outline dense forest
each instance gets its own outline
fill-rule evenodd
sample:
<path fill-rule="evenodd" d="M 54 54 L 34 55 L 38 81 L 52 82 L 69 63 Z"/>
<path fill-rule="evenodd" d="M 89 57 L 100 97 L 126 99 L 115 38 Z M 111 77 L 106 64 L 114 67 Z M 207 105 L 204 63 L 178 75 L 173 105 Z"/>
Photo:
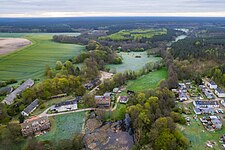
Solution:
<path fill-rule="evenodd" d="M 225 48 L 224 41 L 225 43 L 225 38 L 217 38 L 213 37 L 215 38 L 188 38 L 184 40 L 181 40 L 173 44 L 172 47 L 171 51 L 174 57 L 181 59 L 188 59 L 195 58 L 220 60 L 224 60 L 225 52 Z"/>
<path fill-rule="evenodd" d="M 148 49 L 150 49 L 157 46 L 157 42 L 166 41 L 168 42 L 174 40 L 176 36 L 183 34 L 183 32 L 171 29 L 163 30 L 155 29 L 149 30 L 145 29 L 147 30 L 135 30 L 125 31 L 123 30 L 113 34 L 109 34 L 109 31 L 101 30 L 99 30 L 95 32 L 94 31 L 82 34 L 81 35 L 76 37 L 75 36 L 55 35 L 52 40 L 56 42 L 69 43 L 85 45 L 86 45 L 90 42 L 88 41 L 94 40 L 101 44 L 102 46 L 106 46 L 111 48 L 112 50 L 127 51 L 144 51 Z"/>

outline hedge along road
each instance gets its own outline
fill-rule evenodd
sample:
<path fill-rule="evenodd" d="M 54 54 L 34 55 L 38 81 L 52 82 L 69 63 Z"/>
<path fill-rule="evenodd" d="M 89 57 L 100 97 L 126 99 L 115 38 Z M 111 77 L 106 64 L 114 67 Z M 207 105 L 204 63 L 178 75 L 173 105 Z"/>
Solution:
<path fill-rule="evenodd" d="M 63 62 L 78 55 L 79 54 L 85 49 L 84 46 L 77 45 L 73 44 L 67 44 L 57 43 L 52 41 L 52 36 L 55 34 L 41 33 L 30 34 L 24 35 L 18 34 L 18 36 L 17 36 L 15 32 L 14 34 L 9 34 L 8 37 L 20 37 L 30 40 L 33 44 L 24 48 L 17 50 L 16 51 L 6 55 L 0 56 L 0 80 L 2 81 L 12 79 L 21 80 L 31 78 L 35 79 L 36 78 L 43 78 L 44 74 L 45 66 L 48 65 L 51 67 L 54 67 L 55 63 L 59 60 Z M 7 37 L 7 35 L 5 34 L 0 33 L 0 37 Z M 61 34 L 59 33 L 54 33 L 57 34 Z M 79 34 L 75 34 L 73 35 L 77 35 Z"/>

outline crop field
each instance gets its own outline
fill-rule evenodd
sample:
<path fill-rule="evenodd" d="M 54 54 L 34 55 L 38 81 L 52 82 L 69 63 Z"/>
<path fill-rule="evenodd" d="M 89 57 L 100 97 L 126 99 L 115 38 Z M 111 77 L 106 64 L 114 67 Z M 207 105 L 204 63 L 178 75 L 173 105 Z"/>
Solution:
<path fill-rule="evenodd" d="M 137 71 L 143 68 L 147 63 L 151 63 L 153 64 L 158 61 L 160 61 L 163 59 L 159 57 L 156 57 L 152 55 L 148 57 L 146 52 L 128 52 L 130 53 L 125 52 L 121 52 L 117 54 L 123 57 L 123 62 L 122 64 L 114 65 L 108 65 L 106 66 L 110 68 L 110 71 L 115 72 L 124 72 L 128 70 Z M 136 56 L 140 56 L 142 58 L 136 58 Z"/>
<path fill-rule="evenodd" d="M 51 120 L 51 130 L 47 133 L 44 135 L 37 137 L 38 140 L 41 141 L 49 140 L 56 143 L 60 141 L 61 140 L 66 140 L 73 139 L 73 137 L 76 133 L 80 133 L 82 131 L 82 127 L 85 121 L 85 116 L 86 116 L 85 112 L 76 112 L 78 113 L 73 113 L 64 115 L 60 115 L 52 117 Z"/>
<path fill-rule="evenodd" d="M 149 89 L 153 89 L 157 87 L 159 85 L 160 81 L 165 80 L 167 77 L 167 70 L 164 68 L 153 72 L 151 72 L 146 75 L 144 75 L 137 79 L 132 81 L 129 81 L 127 87 L 128 90 L 137 91 L 141 91 Z"/>
<path fill-rule="evenodd" d="M 105 37 L 100 37 L 100 39 L 107 40 L 119 41 L 134 40 L 132 39 L 137 40 L 143 38 L 151 38 L 156 35 L 160 35 L 167 34 L 167 30 L 165 29 L 142 29 L 144 30 L 140 29 L 136 29 L 134 30 L 122 30 L 118 32 Z"/>
<path fill-rule="evenodd" d="M 32 41 L 33 44 L 22 49 L 6 55 L 0 56 L 0 80 L 16 79 L 19 80 L 30 78 L 42 78 L 44 74 L 45 65 L 49 65 L 50 67 L 54 66 L 56 61 L 58 60 L 65 61 L 70 58 L 72 58 L 77 55 L 83 50 L 84 50 L 84 47 L 79 45 L 69 44 L 56 43 L 51 40 L 53 35 L 58 34 L 60 33 L 39 33 L 35 34 L 15 33 L 0 33 L 0 37 L 18 37 L 25 38 L 31 41 Z M 67 34 L 71 35 L 71 33 Z M 76 35 L 78 34 L 73 34 Z"/>

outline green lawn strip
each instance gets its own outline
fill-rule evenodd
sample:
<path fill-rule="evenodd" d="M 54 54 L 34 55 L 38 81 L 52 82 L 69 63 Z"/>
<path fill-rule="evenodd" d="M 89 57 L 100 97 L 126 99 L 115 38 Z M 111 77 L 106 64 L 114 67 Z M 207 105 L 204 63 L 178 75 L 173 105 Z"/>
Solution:
<path fill-rule="evenodd" d="M 130 90 L 137 91 L 141 91 L 150 89 L 154 89 L 155 88 L 159 85 L 160 81 L 165 80 L 167 77 L 167 72 L 166 68 L 165 68 L 151 72 L 146 75 L 144 75 L 139 78 L 138 79 L 129 81 L 127 85 L 127 89 Z"/>
<path fill-rule="evenodd" d="M 42 34 L 36 33 L 38 34 L 30 34 L 23 37 L 29 40 L 30 40 L 34 43 L 33 44 L 22 49 L 9 54 L 8 55 L 0 56 L 0 79 L 2 80 L 6 80 L 14 78 L 15 79 L 20 80 L 30 78 L 43 78 L 45 65 L 50 65 L 48 66 L 53 67 L 58 60 L 65 61 L 81 53 L 84 49 L 84 47 L 79 45 L 71 44 L 65 44 L 53 42 L 51 39 L 53 34 Z M 0 36 L 1 38 L 1 34 L 0 32 Z"/>
<path fill-rule="evenodd" d="M 85 112 L 76 112 L 78 113 L 74 113 L 62 115 L 51 117 L 51 130 L 45 134 L 41 136 L 40 136 L 36 138 L 40 141 L 43 141 L 48 140 L 57 143 L 61 141 L 59 140 L 68 140 L 73 139 L 73 137 L 76 133 L 80 133 L 82 130 L 83 123 L 85 122 Z"/>

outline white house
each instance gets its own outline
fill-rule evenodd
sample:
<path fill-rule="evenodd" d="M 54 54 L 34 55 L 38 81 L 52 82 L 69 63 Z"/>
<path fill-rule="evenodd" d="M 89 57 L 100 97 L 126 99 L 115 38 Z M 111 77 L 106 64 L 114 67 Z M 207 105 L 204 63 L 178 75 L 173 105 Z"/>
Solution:
<path fill-rule="evenodd" d="M 70 111 L 75 110 L 78 108 L 77 105 L 77 100 L 75 99 L 76 100 L 67 101 L 56 104 L 55 106 L 51 108 L 51 111 L 60 112 Z"/>
<path fill-rule="evenodd" d="M 218 88 L 216 89 L 215 90 L 215 94 L 220 98 L 225 97 L 225 93 L 222 89 Z"/>
<path fill-rule="evenodd" d="M 217 84 L 213 81 L 212 80 L 208 82 L 207 86 L 211 89 L 217 89 L 218 88 Z"/>

